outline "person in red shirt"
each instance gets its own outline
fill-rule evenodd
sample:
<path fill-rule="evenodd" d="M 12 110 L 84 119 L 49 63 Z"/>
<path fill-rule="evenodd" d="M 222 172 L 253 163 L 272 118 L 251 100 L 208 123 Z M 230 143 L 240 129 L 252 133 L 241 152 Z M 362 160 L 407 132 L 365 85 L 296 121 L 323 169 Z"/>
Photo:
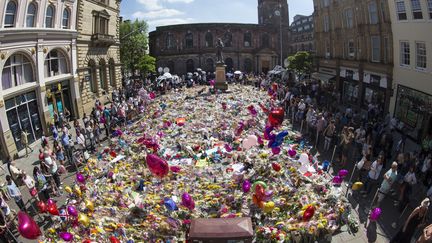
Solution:
<path fill-rule="evenodd" d="M 40 161 L 44 161 L 44 155 L 42 147 L 40 150 L 39 148 L 39 159 Z"/>

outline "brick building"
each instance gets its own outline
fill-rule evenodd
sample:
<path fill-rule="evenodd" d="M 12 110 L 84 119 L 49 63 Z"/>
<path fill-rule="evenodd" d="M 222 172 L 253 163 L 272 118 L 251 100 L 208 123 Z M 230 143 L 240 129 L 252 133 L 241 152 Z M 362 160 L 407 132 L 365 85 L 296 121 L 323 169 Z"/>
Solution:
<path fill-rule="evenodd" d="M 248 72 L 266 72 L 272 69 L 276 65 L 281 64 L 281 51 L 283 59 L 287 57 L 289 48 L 289 41 L 288 37 L 289 29 L 288 4 L 283 0 L 258 0 L 258 24 L 216 23 L 188 24 L 157 27 L 155 31 L 149 33 L 149 38 L 150 54 L 157 58 L 157 67 L 170 67 L 171 73 L 184 74 L 188 72 L 192 72 L 198 68 L 211 72 L 215 71 L 216 57 L 216 41 L 219 37 L 224 41 L 225 47 L 223 51 L 224 60 L 228 71 L 236 70 L 240 70 Z"/>
<path fill-rule="evenodd" d="M 367 110 L 374 106 L 381 115 L 388 111 L 390 98 L 392 94 L 393 42 L 388 4 L 387 0 L 358 1 L 354 0 L 337 1 L 333 0 L 314 0 L 314 10 L 316 54 L 318 78 L 325 82 L 333 82 L 344 105 Z"/>

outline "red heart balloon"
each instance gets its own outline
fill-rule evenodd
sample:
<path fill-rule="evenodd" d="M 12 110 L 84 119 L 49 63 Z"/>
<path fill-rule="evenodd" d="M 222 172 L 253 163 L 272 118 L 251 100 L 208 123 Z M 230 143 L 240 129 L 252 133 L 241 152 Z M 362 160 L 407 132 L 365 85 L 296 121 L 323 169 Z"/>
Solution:
<path fill-rule="evenodd" d="M 51 204 L 53 205 L 49 205 L 48 208 L 48 212 L 52 215 L 57 215 L 58 217 L 59 213 L 59 212 L 56 204 Z"/>
<path fill-rule="evenodd" d="M 120 240 L 119 240 L 114 236 L 112 236 L 109 238 L 111 243 L 121 243 Z"/>
<path fill-rule="evenodd" d="M 311 205 L 309 206 L 308 206 L 304 212 L 303 216 L 303 220 L 305 221 L 309 221 L 313 216 L 315 212 L 315 207 Z"/>
<path fill-rule="evenodd" d="M 156 155 L 152 154 L 148 154 L 146 158 L 146 160 L 147 166 L 152 173 L 154 175 L 160 178 L 162 178 L 168 174 L 169 170 L 169 166 L 167 162 Z"/>
<path fill-rule="evenodd" d="M 258 183 L 255 187 L 255 194 L 257 198 L 261 201 L 263 201 L 265 197 L 265 191 L 263 186 L 259 184 Z"/>
<path fill-rule="evenodd" d="M 283 123 L 284 117 L 284 112 L 283 108 L 279 108 L 281 107 L 273 109 L 269 114 L 268 119 L 270 125 L 275 127 L 279 126 Z"/>
<path fill-rule="evenodd" d="M 273 163 L 272 164 L 272 168 L 277 172 L 278 172 L 282 169 L 281 168 L 280 164 L 279 164 L 275 162 Z"/>
<path fill-rule="evenodd" d="M 47 205 L 42 201 L 38 201 L 37 204 L 38 210 L 39 208 L 40 213 L 45 213 L 47 210 Z"/>

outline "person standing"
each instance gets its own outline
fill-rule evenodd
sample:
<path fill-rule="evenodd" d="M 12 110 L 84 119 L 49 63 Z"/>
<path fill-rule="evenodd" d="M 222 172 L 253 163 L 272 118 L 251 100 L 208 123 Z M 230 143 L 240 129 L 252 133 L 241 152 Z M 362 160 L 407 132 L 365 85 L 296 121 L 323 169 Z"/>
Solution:
<path fill-rule="evenodd" d="M 421 226 L 425 225 L 428 208 L 430 204 L 430 202 L 429 198 L 425 198 L 418 207 L 414 209 L 414 210 L 406 221 L 404 225 L 398 232 L 391 240 L 390 243 L 404 243 L 411 242 L 411 238 L 412 238 L 417 228 L 421 227 Z"/>
<path fill-rule="evenodd" d="M 390 191 L 391 188 L 393 184 L 397 179 L 397 170 L 398 166 L 397 162 L 393 162 L 391 166 L 391 169 L 387 171 L 384 175 L 384 178 L 382 183 L 379 189 L 378 198 L 378 202 L 376 203 L 380 204 L 380 203 Z"/>
<path fill-rule="evenodd" d="M 373 187 L 378 184 L 378 179 L 381 172 L 383 166 L 383 162 L 384 156 L 382 155 L 380 155 L 372 164 L 368 173 L 368 176 L 364 184 L 365 184 L 365 190 L 360 193 L 362 193 L 364 198 L 371 192 Z"/>
<path fill-rule="evenodd" d="M 47 167 L 48 168 L 57 187 L 58 188 L 61 190 L 61 182 L 58 173 L 58 167 L 56 161 L 53 159 L 48 151 L 44 151 L 44 162 Z"/>
<path fill-rule="evenodd" d="M 26 130 L 22 130 L 21 135 L 21 143 L 25 149 L 26 153 L 26 157 L 28 157 L 28 149 L 32 151 L 30 152 L 33 152 L 33 149 L 29 147 L 28 141 L 28 137 L 29 133 L 28 134 Z"/>
<path fill-rule="evenodd" d="M 36 182 L 36 187 L 43 197 L 43 201 L 45 201 L 49 199 L 50 197 L 48 190 L 48 183 L 46 178 L 41 171 L 39 167 L 35 166 L 33 170 L 33 177 Z"/>
<path fill-rule="evenodd" d="M 24 176 L 23 180 L 29 191 L 30 195 L 36 199 L 36 201 L 39 201 L 38 192 L 34 179 L 30 176 L 25 173 L 24 172 Z"/>
<path fill-rule="evenodd" d="M 428 226 L 424 228 L 421 235 L 417 241 L 415 242 L 418 243 L 428 243 L 432 242 L 432 224 L 429 224 Z"/>
<path fill-rule="evenodd" d="M 22 199 L 22 195 L 20 191 L 13 181 L 10 175 L 7 175 L 6 178 L 7 185 L 7 189 L 9 194 L 15 201 L 17 205 L 22 211 L 26 211 L 25 205 Z"/>
<path fill-rule="evenodd" d="M 332 141 L 335 131 L 335 121 L 333 120 L 332 119 L 330 123 L 324 131 L 323 134 L 325 138 L 324 146 L 324 150 L 327 151 L 330 149 L 330 144 L 331 146 Z"/>

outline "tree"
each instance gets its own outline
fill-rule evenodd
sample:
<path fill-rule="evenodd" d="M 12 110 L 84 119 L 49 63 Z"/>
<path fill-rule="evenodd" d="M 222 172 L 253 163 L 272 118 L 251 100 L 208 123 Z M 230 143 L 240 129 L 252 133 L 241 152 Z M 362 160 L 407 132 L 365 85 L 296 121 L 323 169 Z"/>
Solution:
<path fill-rule="evenodd" d="M 313 59 L 309 52 L 301 51 L 292 56 L 289 56 L 288 59 L 289 63 L 288 68 L 292 70 L 298 75 L 309 73 L 312 69 L 312 63 Z"/>
<path fill-rule="evenodd" d="M 148 48 L 148 24 L 144 21 L 137 20 L 133 21 L 127 20 L 120 23 L 120 43 L 121 41 L 120 54 L 121 62 L 122 62 L 126 70 L 135 73 L 135 71 L 139 71 L 142 74 L 144 74 L 155 71 L 155 58 L 151 57 L 147 52 Z"/>

